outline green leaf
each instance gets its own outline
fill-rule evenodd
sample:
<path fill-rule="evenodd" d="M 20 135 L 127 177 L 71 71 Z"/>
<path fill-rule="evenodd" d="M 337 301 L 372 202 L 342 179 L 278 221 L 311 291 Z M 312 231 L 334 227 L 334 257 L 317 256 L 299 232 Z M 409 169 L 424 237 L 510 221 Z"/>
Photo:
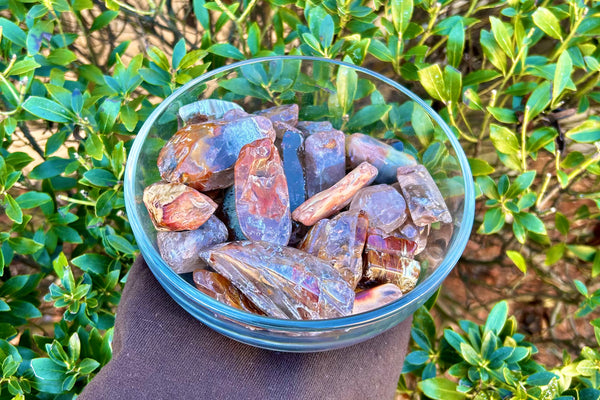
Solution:
<path fill-rule="evenodd" d="M 578 126 L 573 128 L 566 132 L 566 136 L 571 139 L 577 142 L 584 143 L 592 143 L 600 140 L 600 120 L 596 119 L 588 119 Z"/>
<path fill-rule="evenodd" d="M 530 121 L 543 111 L 544 111 L 549 104 L 551 100 L 551 83 L 546 81 L 536 87 L 536 88 L 531 94 L 526 104 L 527 111 L 528 121 Z"/>
<path fill-rule="evenodd" d="M 44 245 L 33 240 L 28 238 L 22 237 L 14 237 L 7 240 L 10 246 L 16 253 L 24 255 L 36 253 L 36 252 L 44 247 Z"/>
<path fill-rule="evenodd" d="M 96 216 L 101 217 L 107 216 L 111 212 L 113 208 L 113 200 L 117 192 L 111 189 L 106 191 L 99 196 L 96 202 L 96 206 L 95 210 Z"/>
<path fill-rule="evenodd" d="M 86 272 L 94 273 L 100 275 L 105 275 L 111 262 L 111 258 L 101 254 L 89 253 L 77 257 L 71 260 L 72 264 L 78 267 L 82 270 Z"/>
<path fill-rule="evenodd" d="M 23 213 L 20 206 L 14 199 L 11 195 L 7 194 L 5 196 L 6 207 L 5 210 L 7 216 L 13 221 L 18 224 L 21 224 L 23 221 Z"/>
<path fill-rule="evenodd" d="M 60 239 L 64 242 L 79 244 L 83 243 L 82 239 L 76 230 L 68 226 L 57 225 L 52 228 Z"/>
<path fill-rule="evenodd" d="M 34 208 L 52 201 L 52 198 L 46 193 L 33 191 L 29 191 L 24 193 L 15 199 L 21 209 L 29 209 Z"/>
<path fill-rule="evenodd" d="M 544 225 L 542 221 L 535 215 L 531 213 L 520 213 L 515 215 L 515 217 L 528 231 L 544 235 L 546 234 L 546 230 Z"/>
<path fill-rule="evenodd" d="M 543 7 L 537 7 L 536 11 L 532 15 L 533 20 L 535 25 L 539 28 L 545 33 L 552 38 L 557 39 L 562 41 L 562 33 L 559 21 L 553 13 L 547 9 Z"/>
<path fill-rule="evenodd" d="M 67 49 L 63 48 L 59 48 L 54 50 L 48 55 L 47 59 L 50 63 L 62 66 L 66 66 L 77 59 L 77 56 L 71 51 Z"/>
<path fill-rule="evenodd" d="M 462 82 L 462 75 L 458 70 L 451 66 L 446 66 L 444 69 L 444 81 L 446 86 L 447 94 L 447 99 L 457 105 L 461 96 Z"/>
<path fill-rule="evenodd" d="M 213 44 L 206 50 L 210 53 L 223 57 L 228 58 L 232 58 L 238 60 L 242 60 L 246 57 L 234 46 L 228 43 L 220 43 L 216 44 Z"/>
<path fill-rule="evenodd" d="M 580 294 L 586 297 L 589 295 L 588 290 L 584 283 L 579 280 L 576 279 L 572 282 L 574 282 L 576 288 Z"/>
<path fill-rule="evenodd" d="M 117 119 L 121 106 L 121 101 L 117 98 L 107 98 L 102 104 L 99 108 L 99 129 L 101 133 L 109 133 L 114 125 Z"/>
<path fill-rule="evenodd" d="M 457 68 L 460 64 L 462 60 L 463 56 L 465 41 L 465 31 L 462 19 L 460 19 L 457 24 L 452 27 L 448 36 L 447 48 L 447 52 L 448 62 L 452 67 Z"/>
<path fill-rule="evenodd" d="M 531 375 L 527 378 L 526 383 L 533 386 L 545 386 L 549 384 L 552 379 L 557 378 L 558 380 L 558 376 L 551 372 L 545 371 L 541 371 L 543 372 L 538 372 Z"/>
<path fill-rule="evenodd" d="M 117 184 L 118 181 L 111 172 L 104 169 L 97 168 L 85 172 L 83 176 L 87 182 L 88 182 L 92 185 L 100 187 L 111 187 Z"/>
<path fill-rule="evenodd" d="M 433 138 L 434 132 L 434 126 L 427 112 L 421 106 L 414 102 L 411 118 L 411 123 L 419 141 L 423 146 L 428 146 L 431 142 Z"/>
<path fill-rule="evenodd" d="M 99 134 L 93 133 L 89 133 L 87 137 L 84 142 L 85 150 L 86 148 L 86 153 L 94 159 L 99 161 L 103 159 L 104 153 L 104 145 L 101 138 Z"/>
<path fill-rule="evenodd" d="M 445 378 L 431 378 L 418 382 L 419 389 L 427 396 L 432 399 L 441 400 L 461 400 L 466 398 L 466 395 L 457 391 L 457 384 Z"/>
<path fill-rule="evenodd" d="M 5 37 L 16 45 L 22 48 L 26 47 L 26 42 L 27 36 L 23 30 L 18 26 L 11 21 L 3 17 L 0 17 L 0 26 L 2 34 Z"/>
<path fill-rule="evenodd" d="M 517 123 L 518 121 L 514 111 L 510 109 L 495 107 L 487 107 L 487 109 L 494 118 L 500 122 L 504 123 L 509 124 Z"/>
<path fill-rule="evenodd" d="M 101 29 L 105 27 L 115 18 L 119 15 L 119 12 L 110 10 L 108 10 L 99 15 L 97 18 L 95 18 L 89 31 L 90 33 Z"/>
<path fill-rule="evenodd" d="M 504 24 L 501 20 L 497 18 L 492 16 L 490 19 L 492 33 L 496 42 L 499 46 L 511 59 L 515 57 L 513 46 L 511 42 L 511 36 L 508 31 L 508 30 Z"/>
<path fill-rule="evenodd" d="M 67 372 L 66 368 L 54 362 L 48 358 L 36 358 L 31 361 L 31 366 L 34 377 L 33 386 L 38 390 L 48 393 L 57 394 L 63 392 L 62 384 Z"/>
<path fill-rule="evenodd" d="M 573 71 L 573 64 L 570 56 L 568 52 L 564 50 L 559 57 L 556 67 L 553 83 L 552 93 L 553 105 L 556 102 L 561 94 L 565 89 L 571 80 L 571 75 Z"/>
<path fill-rule="evenodd" d="M 525 274 L 527 271 L 527 267 L 526 262 L 523 256 L 518 252 L 510 250 L 507 250 L 506 253 L 508 257 L 512 260 L 519 270 Z"/>
<path fill-rule="evenodd" d="M 473 158 L 469 158 L 468 160 L 473 176 L 477 176 L 488 175 L 494 172 L 496 170 L 486 161 L 481 159 Z"/>
<path fill-rule="evenodd" d="M 172 64 L 174 70 L 178 69 L 181 61 L 186 54 L 186 47 L 185 38 L 181 38 L 176 44 L 174 48 L 173 47 Z"/>
<path fill-rule="evenodd" d="M 534 180 L 536 175 L 536 171 L 529 171 L 520 175 L 513 181 L 505 195 L 506 198 L 510 199 L 514 198 L 530 187 Z"/>
<path fill-rule="evenodd" d="M 351 117 L 348 123 L 348 129 L 355 129 L 369 125 L 380 120 L 391 110 L 392 106 L 384 104 L 372 104 L 362 108 Z"/>
<path fill-rule="evenodd" d="M 253 22 L 248 29 L 248 35 L 247 44 L 250 51 L 253 56 L 260 50 L 260 44 L 261 40 L 260 35 L 261 34 L 260 29 L 257 23 Z"/>
<path fill-rule="evenodd" d="M 502 74 L 506 74 L 507 65 L 506 56 L 504 52 L 500 49 L 494 38 L 492 33 L 482 30 L 480 34 L 480 42 L 485 56 L 489 59 L 493 66 L 494 66 L 502 72 Z"/>
<path fill-rule="evenodd" d="M 418 74 L 420 82 L 429 95 L 435 99 L 443 102 L 447 101 L 446 96 L 447 91 L 446 86 L 442 72 L 438 64 L 434 64 L 427 67 L 419 70 Z"/>
<path fill-rule="evenodd" d="M 27 57 L 25 59 L 16 62 L 9 71 L 8 75 L 23 75 L 34 70 L 40 66 L 33 58 Z"/>
<path fill-rule="evenodd" d="M 133 255 L 137 249 L 126 239 L 121 236 L 112 234 L 114 235 L 108 235 L 106 238 L 109 244 L 116 250 L 123 253 Z"/>
<path fill-rule="evenodd" d="M 592 268 L 592 277 L 594 278 L 600 274 L 600 250 L 598 250 L 595 255 L 594 258 Z"/>
<path fill-rule="evenodd" d="M 570 224 L 568 220 L 565 216 L 565 215 L 559 212 L 556 212 L 555 217 L 555 226 L 558 231 L 562 234 L 564 235 L 568 235 L 570 227 Z"/>
<path fill-rule="evenodd" d="M 197 19 L 205 30 L 210 32 L 211 29 L 209 12 L 205 7 L 205 0 L 193 0 L 193 7 L 194 13 Z"/>
<path fill-rule="evenodd" d="M 557 133 L 555 129 L 548 127 L 542 127 L 534 131 L 527 137 L 526 142 L 526 149 L 528 153 L 533 153 L 553 142 L 553 141 L 557 135 Z"/>
<path fill-rule="evenodd" d="M 555 263 L 561 259 L 563 257 L 566 247 L 564 243 L 560 243 L 554 246 L 553 246 L 546 251 L 545 265 L 551 265 Z"/>
<path fill-rule="evenodd" d="M 31 96 L 23 103 L 22 107 L 33 115 L 43 119 L 55 122 L 64 123 L 71 122 L 72 119 L 67 110 L 59 104 L 51 100 L 41 97 L 35 96 Z"/>
<path fill-rule="evenodd" d="M 392 22 L 396 31 L 399 35 L 401 41 L 402 35 L 408 26 L 408 25 L 412 16 L 413 10 L 413 0 L 391 0 L 391 6 Z"/>
<path fill-rule="evenodd" d="M 338 74 L 336 78 L 336 93 L 339 104 L 343 110 L 343 114 L 348 113 L 353 104 L 357 89 L 357 74 L 355 70 L 349 67 L 341 66 L 338 71 Z"/>
<path fill-rule="evenodd" d="M 580 259 L 587 262 L 591 262 L 595 256 L 596 250 L 594 247 L 585 245 L 567 245 L 568 250 L 574 254 Z"/>
<path fill-rule="evenodd" d="M 496 233 L 504 226 L 505 220 L 504 215 L 499 207 L 495 207 L 490 209 L 486 211 L 484 218 L 483 229 L 483 233 L 488 234 Z"/>
<path fill-rule="evenodd" d="M 496 149 L 498 151 L 505 154 L 517 154 L 520 150 L 519 142 L 517 138 L 516 134 L 509 129 L 505 127 L 491 123 L 490 128 L 490 138 Z"/>
<path fill-rule="evenodd" d="M 98 368 L 101 364 L 97 361 L 93 359 L 89 358 L 85 358 L 85 359 L 81 361 L 79 365 L 80 373 L 84 375 L 88 374 L 92 372 Z"/>
<path fill-rule="evenodd" d="M 29 174 L 29 178 L 38 180 L 50 178 L 59 175 L 64 172 L 65 168 L 71 163 L 72 160 L 52 157 L 45 161 L 41 164 L 35 167 Z"/>
<path fill-rule="evenodd" d="M 168 73 L 170 72 L 170 65 L 168 60 L 166 56 L 162 50 L 155 46 L 150 49 L 148 53 L 149 58 L 156 64 L 159 68 Z"/>

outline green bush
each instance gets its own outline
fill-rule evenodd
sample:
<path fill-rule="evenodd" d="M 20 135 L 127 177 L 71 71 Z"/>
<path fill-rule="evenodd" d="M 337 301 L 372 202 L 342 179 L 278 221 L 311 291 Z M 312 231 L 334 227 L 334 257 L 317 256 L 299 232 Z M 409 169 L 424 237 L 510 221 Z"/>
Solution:
<path fill-rule="evenodd" d="M 511 0 L 506 2 L 381 0 L 247 0 L 231 2 L 196 0 L 186 3 L 148 1 L 144 10 L 118 0 L 0 0 L 0 169 L 1 203 L 5 213 L 0 231 L 0 359 L 2 370 L 0 398 L 73 398 L 111 357 L 112 328 L 120 291 L 137 250 L 124 209 L 122 182 L 127 152 L 138 129 L 156 104 L 190 79 L 233 60 L 276 54 L 305 54 L 341 59 L 383 72 L 427 99 L 452 127 L 468 155 L 477 183 L 476 234 L 501 238 L 503 252 L 525 276 L 536 276 L 560 294 L 555 301 L 580 305 L 575 317 L 588 319 L 600 339 L 600 320 L 593 320 L 600 298 L 594 280 L 600 272 L 600 252 L 591 240 L 591 228 L 572 234 L 573 224 L 600 218 L 600 118 L 596 116 L 600 99 L 600 2 Z M 436 325 L 427 308 L 416 313 L 411 347 L 398 390 L 416 398 L 453 399 L 526 398 L 600 399 L 600 355 L 597 342 L 590 343 L 572 358 L 565 352 L 562 365 L 545 366 L 533 361 L 538 348 L 517 331 L 516 318 L 508 316 L 507 302 L 497 303 L 482 326 L 461 320 L 460 331 Z M 571 264 L 579 273 L 566 284 L 557 281 L 557 269 Z M 582 117 L 566 128 L 562 117 L 570 112 Z M 425 148 L 431 139 L 427 129 L 416 133 Z M 390 119 L 388 107 L 380 119 Z M 568 206 L 575 202 L 581 205 L 576 211 Z"/>

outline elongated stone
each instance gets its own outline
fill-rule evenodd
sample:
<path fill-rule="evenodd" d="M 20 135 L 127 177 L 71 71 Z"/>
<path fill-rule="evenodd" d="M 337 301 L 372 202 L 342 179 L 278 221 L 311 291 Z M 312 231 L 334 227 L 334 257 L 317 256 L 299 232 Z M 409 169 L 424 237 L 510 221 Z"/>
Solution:
<path fill-rule="evenodd" d="M 402 297 L 403 293 L 399 287 L 390 283 L 386 283 L 360 292 L 355 295 L 355 300 L 352 313 L 357 314 L 373 310 L 388 304 Z"/>
<path fill-rule="evenodd" d="M 355 167 L 362 162 L 366 161 L 372 164 L 378 169 L 379 173 L 374 183 L 392 183 L 396 181 L 396 177 L 397 168 L 401 166 L 412 165 L 416 165 L 416 161 L 414 157 L 406 153 L 396 150 L 391 146 L 380 141 L 370 136 L 359 133 L 355 133 L 347 137 L 346 142 L 346 148 L 351 167 Z"/>
<path fill-rule="evenodd" d="M 270 119 L 272 123 L 278 122 L 288 124 L 286 125 L 295 126 L 298 122 L 299 106 L 296 104 L 287 104 L 285 105 L 277 106 L 255 112 L 254 114 L 262 116 Z"/>
<path fill-rule="evenodd" d="M 227 111 L 232 109 L 243 110 L 243 108 L 237 104 L 232 102 L 218 99 L 204 99 L 192 103 L 181 106 L 178 110 L 179 117 L 182 119 L 185 124 L 189 124 L 203 122 L 212 119 L 220 119 Z"/>
<path fill-rule="evenodd" d="M 330 220 L 321 220 L 313 227 L 300 247 L 303 250 L 331 263 L 340 273 L 352 288 L 356 287 L 362 276 L 363 270 L 362 254 L 367 236 L 369 221 L 364 212 L 358 210 L 342 212 Z"/>
<path fill-rule="evenodd" d="M 344 134 L 340 131 L 335 130 L 314 133 L 305 139 L 304 148 L 304 162 L 305 171 L 307 196 L 310 197 L 330 187 L 344 177 L 345 171 Z"/>
<path fill-rule="evenodd" d="M 379 228 L 385 232 L 389 233 L 400 227 L 406 221 L 406 204 L 404 198 L 397 190 L 390 186 L 385 184 L 369 186 L 358 191 L 354 197 L 350 205 L 350 210 L 362 210 L 367 214 L 370 226 Z"/>
<path fill-rule="evenodd" d="M 264 241 L 287 246 L 291 232 L 291 221 L 288 188 L 281 160 L 273 142 L 267 138 L 255 141 L 244 146 L 241 151 L 235 165 L 235 199 L 237 215 L 242 231 L 247 238 L 253 241 Z"/>
<path fill-rule="evenodd" d="M 149 212 L 152 222 L 157 230 L 167 230 L 174 231 L 193 230 L 198 228 L 207 221 L 217 208 L 217 204 L 213 200 L 194 189 L 182 184 L 176 183 L 157 182 L 145 188 L 143 195 L 143 201 Z"/>
<path fill-rule="evenodd" d="M 397 173 L 397 178 L 403 195 L 406 200 L 409 211 L 413 222 L 418 226 L 424 226 L 439 221 L 446 223 L 451 223 L 452 219 L 443 197 L 428 171 L 423 165 L 417 165 L 413 166 L 407 166 L 398 168 Z"/>
<path fill-rule="evenodd" d="M 264 242 L 253 242 L 246 241 L 221 244 L 202 252 L 201 256 L 208 262 L 213 269 L 228 279 L 268 316 L 286 319 L 318 319 L 342 317 L 350 314 L 354 300 L 354 292 L 350 286 L 332 266 L 320 259 L 295 248 L 280 246 Z"/>
<path fill-rule="evenodd" d="M 189 125 L 181 129 L 165 144 L 158 157 L 158 168 L 162 178 L 169 182 L 185 183 L 192 187 L 202 191 L 230 187 L 233 183 L 233 166 L 243 146 L 258 139 L 268 138 L 274 142 L 275 136 L 271 121 L 266 118 L 258 116 L 247 116 L 230 121 L 220 120 L 210 121 L 199 124 Z"/>
<path fill-rule="evenodd" d="M 213 245 L 225 242 L 228 236 L 226 225 L 213 215 L 200 227 L 194 230 L 177 232 L 171 231 L 167 231 L 157 232 L 157 243 L 160 254 L 164 261 L 178 274 L 192 272 L 199 268 L 204 268 L 207 264 L 199 257 L 199 252 Z"/>
<path fill-rule="evenodd" d="M 235 200 L 235 187 L 231 187 L 225 190 L 223 202 L 223 207 L 222 207 L 226 222 L 229 229 L 230 233 L 229 237 L 233 240 L 248 240 L 242 231 L 237 214 Z"/>
<path fill-rule="evenodd" d="M 377 175 L 377 169 L 368 163 L 366 161 L 355 168 L 333 186 L 311 197 L 298 207 L 292 214 L 293 219 L 305 225 L 310 226 L 314 225 L 317 221 L 323 218 L 329 217 L 349 204 L 356 192 L 362 188 L 369 185 Z"/>
<path fill-rule="evenodd" d="M 296 128 L 304 132 L 307 136 L 316 133 L 321 132 L 332 131 L 336 131 L 332 125 L 329 121 L 297 121 Z"/>
<path fill-rule="evenodd" d="M 206 270 L 198 269 L 193 273 L 193 279 L 197 289 L 206 294 L 221 302 L 238 309 L 257 314 L 265 315 L 254 304 L 227 279 L 220 274 Z"/>
<path fill-rule="evenodd" d="M 392 233 L 393 235 L 401 238 L 405 238 L 416 243 L 417 246 L 415 251 L 415 255 L 419 254 L 426 248 L 430 229 L 430 225 L 419 227 L 415 225 L 409 215 L 404 224 L 397 230 Z"/>
<path fill-rule="evenodd" d="M 290 127 L 284 132 L 281 145 L 284 171 L 288 185 L 288 189 L 290 202 L 290 209 L 293 211 L 306 200 L 305 179 L 303 167 L 303 145 L 304 139 L 302 134 L 296 129 Z M 275 122 L 275 126 L 282 125 Z"/>

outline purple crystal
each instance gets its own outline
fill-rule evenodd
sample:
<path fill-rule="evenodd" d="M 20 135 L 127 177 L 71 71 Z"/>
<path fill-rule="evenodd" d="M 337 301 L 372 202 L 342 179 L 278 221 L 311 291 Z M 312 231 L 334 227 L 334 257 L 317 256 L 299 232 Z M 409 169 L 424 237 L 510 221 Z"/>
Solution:
<path fill-rule="evenodd" d="M 339 214 L 331 220 L 321 220 L 313 227 L 301 245 L 301 249 L 324 260 L 330 261 L 350 285 L 354 289 L 362 277 L 363 267 L 362 254 L 367 236 L 369 221 L 365 214 L 361 211 L 347 211 Z"/>
<path fill-rule="evenodd" d="M 314 133 L 305 139 L 304 147 L 306 186 L 307 196 L 310 197 L 330 187 L 343 178 L 345 174 L 345 154 L 344 150 L 345 136 L 342 132 L 334 130 Z"/>
<path fill-rule="evenodd" d="M 306 200 L 305 181 L 304 173 L 302 164 L 303 144 L 303 135 L 298 131 L 293 128 L 285 130 L 281 146 L 282 150 L 283 166 L 288 185 L 290 204 L 290 209 L 293 211 Z"/>
<path fill-rule="evenodd" d="M 403 293 L 399 287 L 390 283 L 385 284 L 361 291 L 355 295 L 355 300 L 352 313 L 357 314 L 376 309 L 392 302 L 402 297 Z"/>
<path fill-rule="evenodd" d="M 213 245 L 227 241 L 228 234 L 226 226 L 216 216 L 211 216 L 201 227 L 195 230 L 178 232 L 172 231 L 167 231 L 157 232 L 157 245 L 162 258 L 176 273 L 182 273 L 191 272 L 206 265 L 199 255 L 199 252 Z"/>
<path fill-rule="evenodd" d="M 295 126 L 298 122 L 298 118 L 299 108 L 297 104 L 288 104 L 286 105 L 277 106 L 255 112 L 254 114 L 262 116 L 270 119 L 273 123 L 277 122 L 284 123 L 291 126 Z"/>
<path fill-rule="evenodd" d="M 307 135 L 311 135 L 315 133 L 321 132 L 332 131 L 336 131 L 332 125 L 329 121 L 300 121 L 296 123 L 296 128 L 302 131 Z"/>
<path fill-rule="evenodd" d="M 396 231 L 392 233 L 395 237 L 405 238 L 416 243 L 417 247 L 415 251 L 415 255 L 419 254 L 426 248 L 430 229 L 430 225 L 419 227 L 415 225 L 412 221 L 412 219 L 408 216 L 403 226 L 402 226 Z"/>
<path fill-rule="evenodd" d="M 290 238 L 291 226 L 290 207 L 287 183 L 280 158 L 276 148 L 270 139 L 262 139 L 243 146 L 235 165 L 235 187 L 236 209 L 241 229 L 247 238 L 254 241 L 265 241 L 286 246 Z"/>
<path fill-rule="evenodd" d="M 452 223 L 452 218 L 444 201 L 443 197 L 428 171 L 423 165 L 416 165 L 414 166 L 407 166 L 398 168 L 397 172 L 397 176 L 403 196 L 406 200 L 411 217 L 416 226 L 424 226 L 439 221 L 446 223 Z"/>
<path fill-rule="evenodd" d="M 268 316 L 285 319 L 318 319 L 342 317 L 351 314 L 354 298 L 354 291 L 336 270 L 321 259 L 294 248 L 279 246 L 264 242 L 252 242 L 246 241 L 221 244 L 201 253 L 202 257 L 219 273 L 228 279 L 258 307 Z"/>
<path fill-rule="evenodd" d="M 396 177 L 397 168 L 401 166 L 411 165 L 415 165 L 416 161 L 413 156 L 395 149 L 391 146 L 380 141 L 370 136 L 359 133 L 355 133 L 347 137 L 347 152 L 351 167 L 354 167 L 362 162 L 366 161 L 372 164 L 378 169 L 379 173 L 374 183 L 392 183 L 396 181 Z"/>
<path fill-rule="evenodd" d="M 404 199 L 398 191 L 389 185 L 382 184 L 380 185 L 368 186 L 358 191 L 354 197 L 350 205 L 350 210 L 361 210 L 365 211 L 369 219 L 369 225 L 383 230 L 384 232 L 389 233 L 401 226 L 406 221 L 406 204 Z"/>

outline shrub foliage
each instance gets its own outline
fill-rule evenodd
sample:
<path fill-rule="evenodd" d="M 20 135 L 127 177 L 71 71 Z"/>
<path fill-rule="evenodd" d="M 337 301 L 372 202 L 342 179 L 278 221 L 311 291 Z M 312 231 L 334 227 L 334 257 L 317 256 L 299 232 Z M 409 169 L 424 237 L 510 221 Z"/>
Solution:
<path fill-rule="evenodd" d="M 152 108 L 179 86 L 202 73 L 235 60 L 277 54 L 302 54 L 341 59 L 374 69 L 396 79 L 431 102 L 461 140 L 476 178 L 478 202 L 477 234 L 501 237 L 504 255 L 524 274 L 534 274 L 561 293 L 566 303 L 581 303 L 575 317 L 588 319 L 600 338 L 600 322 L 591 318 L 600 301 L 600 291 L 594 291 L 593 280 L 600 272 L 600 252 L 590 240 L 590 231 L 572 232 L 574 225 L 599 219 L 600 118 L 594 115 L 600 101 L 600 4 L 596 1 L 537 1 L 330 0 L 154 1 L 127 3 L 121 0 L 0 0 L 0 203 L 4 211 L 0 233 L 0 364 L 0 398 L 72 399 L 111 357 L 112 328 L 120 290 L 137 250 L 124 210 L 123 185 L 124 163 L 133 138 Z M 538 348 L 517 331 L 516 319 L 509 316 L 507 302 L 499 302 L 482 325 L 467 321 L 441 331 L 425 307 L 416 314 L 412 334 L 413 340 L 398 390 L 416 398 L 452 399 L 531 398 L 600 399 L 600 355 L 597 342 L 590 343 L 573 357 L 565 352 L 562 366 L 545 366 L 533 361 Z M 566 263 L 577 266 L 578 278 L 557 282 L 556 276 Z M 426 126 L 415 133 L 426 148 L 432 137 Z M 384 107 L 377 120 L 389 120 L 389 107 Z M 571 113 L 577 118 L 565 126 L 564 117 Z"/>

